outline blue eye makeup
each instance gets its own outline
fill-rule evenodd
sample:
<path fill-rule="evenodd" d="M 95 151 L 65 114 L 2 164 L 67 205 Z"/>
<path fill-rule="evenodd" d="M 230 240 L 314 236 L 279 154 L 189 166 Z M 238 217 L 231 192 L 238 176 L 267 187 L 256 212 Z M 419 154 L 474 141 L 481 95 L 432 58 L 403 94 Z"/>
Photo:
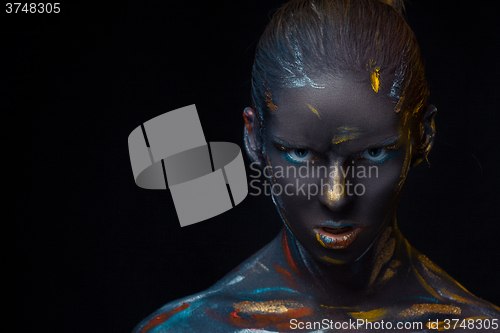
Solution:
<path fill-rule="evenodd" d="M 367 149 L 357 154 L 357 160 L 365 160 L 374 165 L 380 165 L 384 163 L 389 159 L 395 159 L 399 155 L 400 151 L 394 144 L 394 146 L 382 148 L 383 147 L 376 147 Z M 302 148 L 290 148 L 273 142 L 274 147 L 279 150 L 283 158 L 287 161 L 294 164 L 305 164 L 309 161 L 314 161 L 319 159 L 319 155 L 310 149 Z"/>
<path fill-rule="evenodd" d="M 394 159 L 399 155 L 399 150 L 384 148 L 370 148 L 360 153 L 359 158 L 362 159 L 369 161 L 372 164 L 379 165 L 385 163 L 389 158 Z"/>
<path fill-rule="evenodd" d="M 308 161 L 315 160 L 317 159 L 317 155 L 311 150 L 303 148 L 289 148 L 276 144 L 273 145 L 281 152 L 283 158 L 288 161 L 295 164 L 304 164 Z"/>
<path fill-rule="evenodd" d="M 305 162 L 315 157 L 315 154 L 310 151 L 311 150 L 303 149 L 292 149 L 287 151 L 289 158 L 300 163 Z"/>

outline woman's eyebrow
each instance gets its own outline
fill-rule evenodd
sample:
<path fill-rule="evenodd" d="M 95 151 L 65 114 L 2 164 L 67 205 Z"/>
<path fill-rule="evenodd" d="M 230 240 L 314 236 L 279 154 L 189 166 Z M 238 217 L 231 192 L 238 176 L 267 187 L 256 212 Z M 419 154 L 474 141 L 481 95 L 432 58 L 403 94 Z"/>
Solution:
<path fill-rule="evenodd" d="M 282 145 L 286 147 L 293 148 L 301 148 L 307 146 L 295 143 L 293 140 L 289 140 L 285 138 L 277 137 L 273 137 L 272 139 L 271 137 L 271 142 L 278 143 L 276 144 Z"/>
<path fill-rule="evenodd" d="M 401 135 L 395 135 L 377 143 L 370 145 L 369 148 L 372 147 L 384 147 L 384 146 L 388 147 L 393 146 L 397 144 L 401 137 Z"/>

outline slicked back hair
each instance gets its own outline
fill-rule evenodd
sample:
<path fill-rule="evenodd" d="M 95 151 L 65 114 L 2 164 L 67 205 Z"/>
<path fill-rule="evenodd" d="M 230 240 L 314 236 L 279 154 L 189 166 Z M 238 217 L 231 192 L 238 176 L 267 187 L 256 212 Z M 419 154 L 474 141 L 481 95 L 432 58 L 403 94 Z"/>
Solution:
<path fill-rule="evenodd" d="M 269 97 L 279 93 L 280 89 L 291 87 L 310 86 L 321 88 L 321 84 L 314 79 L 338 75 L 349 75 L 370 84 L 370 72 L 376 71 L 380 78 L 380 94 L 385 94 L 394 99 L 395 111 L 402 114 L 406 120 L 412 116 L 417 118 L 427 101 L 428 91 L 424 70 L 424 65 L 415 36 L 402 14 L 404 1 L 386 0 L 292 0 L 279 9 L 272 18 L 258 43 L 252 73 L 252 100 L 260 119 L 261 131 L 269 112 Z"/>

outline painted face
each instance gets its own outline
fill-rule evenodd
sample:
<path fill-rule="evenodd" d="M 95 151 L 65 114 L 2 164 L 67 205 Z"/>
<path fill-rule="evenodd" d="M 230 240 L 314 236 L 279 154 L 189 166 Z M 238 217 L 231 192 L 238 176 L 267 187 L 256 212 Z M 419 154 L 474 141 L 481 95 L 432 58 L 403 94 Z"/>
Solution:
<path fill-rule="evenodd" d="M 273 183 L 274 201 L 286 225 L 300 243 L 319 260 L 335 264 L 355 261 L 368 250 L 394 215 L 399 195 L 411 158 L 409 127 L 403 124 L 403 118 L 394 111 L 397 102 L 368 85 L 347 77 L 331 81 L 322 89 L 310 87 L 286 88 L 277 92 L 272 98 L 276 108 L 267 120 L 264 138 L 266 164 Z"/>

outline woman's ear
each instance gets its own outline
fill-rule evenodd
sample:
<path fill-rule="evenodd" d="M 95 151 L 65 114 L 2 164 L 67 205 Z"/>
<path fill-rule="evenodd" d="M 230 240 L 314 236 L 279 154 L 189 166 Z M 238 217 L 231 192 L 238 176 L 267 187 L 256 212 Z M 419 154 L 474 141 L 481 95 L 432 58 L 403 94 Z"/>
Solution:
<path fill-rule="evenodd" d="M 423 114 L 422 119 L 419 123 L 418 134 L 415 144 L 415 151 L 413 155 L 412 167 L 418 165 L 423 159 L 427 159 L 427 155 L 428 155 L 433 145 L 436 132 L 435 123 L 435 117 L 437 113 L 437 108 L 433 105 L 428 105 L 424 110 Z"/>
<path fill-rule="evenodd" d="M 259 117 L 255 111 L 252 108 L 248 107 L 244 109 L 243 116 L 245 122 L 244 137 L 244 142 L 247 155 L 252 162 L 252 163 L 256 163 L 259 168 L 263 168 L 265 163 L 264 162 L 264 157 L 262 151 L 262 141 L 259 122 Z"/>

